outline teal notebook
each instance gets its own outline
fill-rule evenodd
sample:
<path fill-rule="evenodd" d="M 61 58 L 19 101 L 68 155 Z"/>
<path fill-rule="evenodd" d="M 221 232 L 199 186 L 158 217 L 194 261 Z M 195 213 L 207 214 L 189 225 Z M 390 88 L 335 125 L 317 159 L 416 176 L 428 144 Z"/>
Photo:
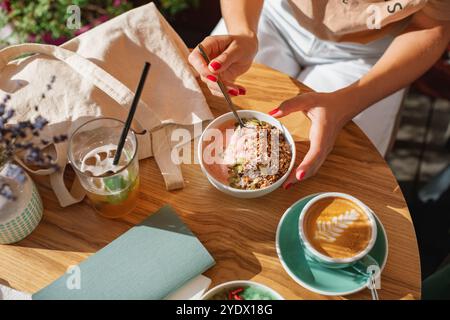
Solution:
<path fill-rule="evenodd" d="M 181 220 L 171 207 L 165 206 L 139 224 L 132 228 L 95 254 L 79 264 L 79 283 L 75 277 L 75 272 L 65 274 L 45 288 L 32 295 L 33 300 L 56 299 L 115 299 L 162 299 L 214 265 L 214 260 L 197 238 Z"/>

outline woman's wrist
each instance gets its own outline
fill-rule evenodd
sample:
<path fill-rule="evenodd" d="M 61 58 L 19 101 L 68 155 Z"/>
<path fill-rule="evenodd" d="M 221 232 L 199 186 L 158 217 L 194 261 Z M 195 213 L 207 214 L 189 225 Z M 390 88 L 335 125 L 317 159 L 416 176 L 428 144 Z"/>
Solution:
<path fill-rule="evenodd" d="M 228 31 L 231 36 L 232 35 L 245 36 L 251 38 L 256 38 L 256 32 L 250 28 L 246 27 L 241 27 L 235 26 L 228 28 Z"/>
<path fill-rule="evenodd" d="M 368 107 L 369 107 L 370 103 L 368 102 L 367 95 L 364 88 L 357 83 L 348 86 L 334 92 L 335 96 L 334 98 L 342 104 L 342 120 L 344 123 L 348 122 Z"/>
<path fill-rule="evenodd" d="M 235 37 L 235 39 L 242 49 L 250 56 L 252 60 L 254 56 L 255 56 L 258 50 L 259 43 L 256 34 L 250 31 L 248 32 L 236 32 L 230 33 L 230 37 Z"/>
<path fill-rule="evenodd" d="M 226 25 L 229 35 L 245 36 L 251 38 L 249 39 L 257 40 L 258 23 L 261 13 L 264 1 L 262 0 L 221 0 L 221 7 L 222 15 Z"/>
<path fill-rule="evenodd" d="M 246 38 L 250 41 L 257 45 L 258 44 L 258 40 L 256 32 L 248 28 L 231 28 L 229 31 L 229 35 L 234 36 L 242 37 Z"/>

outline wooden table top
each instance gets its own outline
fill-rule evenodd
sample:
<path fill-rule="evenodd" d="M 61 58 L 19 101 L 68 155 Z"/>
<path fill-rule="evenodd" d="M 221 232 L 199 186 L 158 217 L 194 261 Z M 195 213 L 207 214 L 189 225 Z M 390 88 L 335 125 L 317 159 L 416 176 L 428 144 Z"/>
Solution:
<path fill-rule="evenodd" d="M 14 245 L 0 245 L 0 282 L 19 290 L 34 292 L 44 287 L 66 272 L 68 266 L 77 264 L 109 243 L 134 225 L 165 204 L 170 204 L 206 247 L 218 263 L 204 274 L 212 279 L 214 285 L 227 281 L 239 279 L 252 279 L 270 286 L 288 299 L 338 299 L 342 297 L 327 297 L 309 291 L 292 280 L 283 268 L 278 258 L 275 247 L 275 234 L 279 220 L 287 208 L 300 198 L 317 192 L 334 191 L 349 193 L 363 201 L 374 210 L 386 228 L 389 244 L 389 253 L 387 263 L 382 274 L 380 299 L 398 299 L 410 295 L 418 300 L 421 290 L 421 278 L 419 254 L 415 233 L 408 209 L 399 187 L 389 167 L 359 128 L 351 122 L 345 128 L 339 137 L 334 149 L 316 176 L 301 183 L 287 191 L 280 188 L 264 198 L 254 199 L 239 199 L 223 194 L 210 185 L 197 164 L 183 165 L 182 169 L 186 185 L 183 190 L 171 192 L 165 190 L 163 179 L 153 158 L 140 161 L 141 185 L 138 205 L 133 213 L 120 220 L 111 220 L 98 216 L 86 202 L 61 209 L 49 185 L 40 179 L 38 185 L 45 207 L 44 218 L 38 227 L 29 237 Z M 310 89 L 285 75 L 261 65 L 255 65 L 238 80 L 247 88 L 247 96 L 234 98 L 235 103 L 241 108 L 268 111 L 286 99 Z M 307 150 L 309 121 L 299 112 L 283 120 L 297 141 L 298 162 Z M 216 116 L 228 111 L 224 100 L 212 96 L 204 90 L 212 111 Z M 370 294 L 367 289 L 344 298 L 352 299 L 370 299 Z"/>

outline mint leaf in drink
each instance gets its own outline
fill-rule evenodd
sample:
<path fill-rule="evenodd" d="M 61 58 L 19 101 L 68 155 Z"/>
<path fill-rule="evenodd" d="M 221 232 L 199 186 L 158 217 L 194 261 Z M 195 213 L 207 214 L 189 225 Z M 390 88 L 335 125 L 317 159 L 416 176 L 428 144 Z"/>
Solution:
<path fill-rule="evenodd" d="M 107 191 L 114 192 L 119 191 L 125 188 L 127 185 L 126 181 L 124 177 L 120 175 L 116 175 L 116 176 L 109 177 L 104 179 L 104 181 L 105 187 Z"/>
<path fill-rule="evenodd" d="M 105 189 L 112 193 L 106 196 L 107 202 L 114 205 L 119 204 L 127 200 L 130 194 L 137 186 L 138 181 L 137 178 L 132 179 L 130 176 L 126 178 L 122 176 L 115 176 L 113 177 L 105 178 L 104 182 L 105 186 Z"/>
<path fill-rule="evenodd" d="M 126 200 L 128 196 L 127 180 L 122 176 L 120 175 L 115 175 L 117 176 L 109 177 L 104 179 L 105 188 L 108 192 L 112 192 L 112 194 L 108 195 L 107 198 L 107 202 L 110 204 L 118 204 Z"/>

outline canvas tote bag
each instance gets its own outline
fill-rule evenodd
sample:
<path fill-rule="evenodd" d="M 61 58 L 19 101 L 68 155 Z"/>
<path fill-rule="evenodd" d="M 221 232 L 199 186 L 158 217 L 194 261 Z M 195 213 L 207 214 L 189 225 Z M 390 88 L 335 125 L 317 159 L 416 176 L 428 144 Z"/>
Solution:
<path fill-rule="evenodd" d="M 16 112 L 13 121 L 33 120 L 39 113 L 50 122 L 40 136 L 45 139 L 64 133 L 70 136 L 78 126 L 95 117 L 112 117 L 125 120 L 134 95 L 133 91 L 136 86 L 145 60 L 149 61 L 152 65 L 135 117 L 133 128 L 136 132 L 147 132 L 137 136 L 139 145 L 139 159 L 154 156 L 163 176 L 167 189 L 171 190 L 184 187 L 180 168 L 171 161 L 171 133 L 175 128 L 183 127 L 193 133 L 193 126 L 213 118 L 202 92 L 187 62 L 188 49 L 152 3 L 119 16 L 71 40 L 60 47 L 38 44 L 22 44 L 8 47 L 0 51 L 0 95 L 11 94 L 11 104 Z M 62 169 L 57 172 L 44 169 L 35 170 L 18 160 L 29 171 L 38 175 L 49 175 L 51 185 L 61 205 L 67 206 L 82 200 L 84 192 L 77 178 L 68 191 L 63 178 L 67 160 L 68 142 L 53 145 L 56 161 Z M 52 75 L 56 76 L 56 81 L 36 112 L 33 107 L 38 101 Z M 30 53 L 34 55 L 19 59 L 15 58 Z"/>

